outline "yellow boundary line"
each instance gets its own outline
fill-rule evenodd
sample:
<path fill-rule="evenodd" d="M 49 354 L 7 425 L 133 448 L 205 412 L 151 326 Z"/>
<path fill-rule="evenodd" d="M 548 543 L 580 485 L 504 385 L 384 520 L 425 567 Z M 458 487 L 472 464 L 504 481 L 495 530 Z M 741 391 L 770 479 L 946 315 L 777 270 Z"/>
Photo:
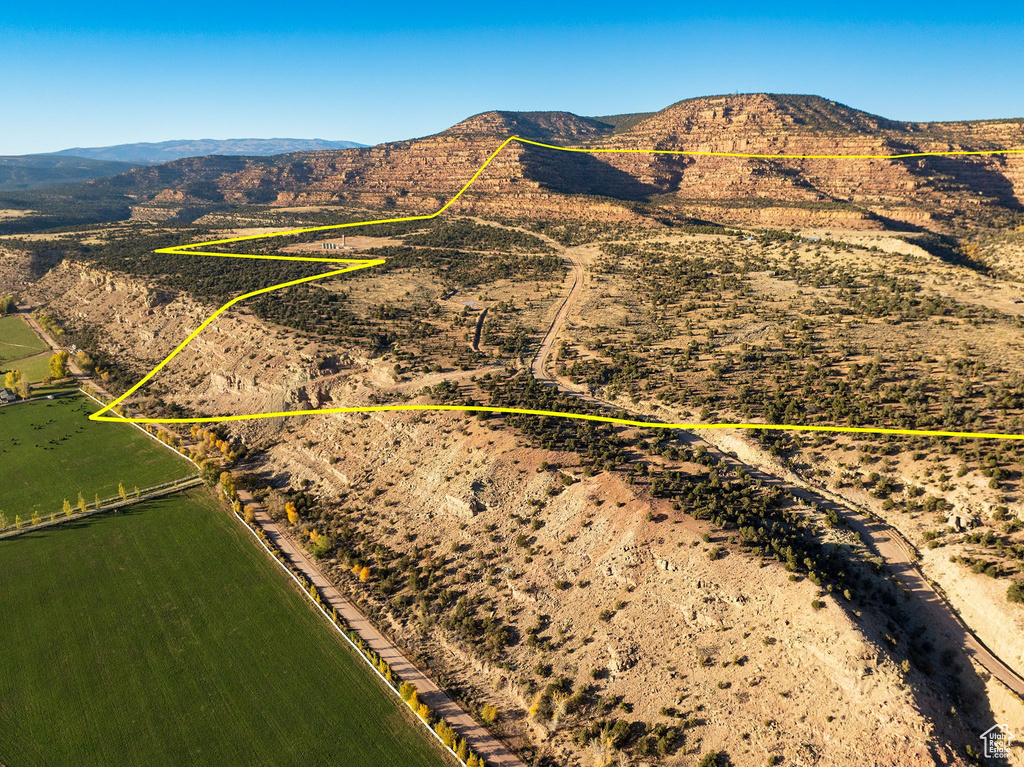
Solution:
<path fill-rule="evenodd" d="M 669 423 L 624 419 L 596 415 L 514 408 L 440 405 L 393 405 L 332 408 L 235 415 L 182 418 L 143 418 L 123 416 L 105 416 L 147 383 L 222 313 L 241 301 L 281 289 L 364 269 L 384 263 L 386 259 L 343 259 L 272 255 L 258 255 L 196 250 L 201 247 L 307 233 L 391 223 L 431 220 L 441 215 L 462 196 L 506 146 L 513 142 L 559 151 L 590 154 L 616 153 L 766 159 L 899 159 L 940 156 L 1024 155 L 1024 149 L 967 151 L 959 150 L 880 155 L 777 155 L 703 151 L 581 148 L 562 147 L 512 136 L 504 140 L 486 159 L 467 182 L 436 213 L 320 226 L 241 236 L 157 249 L 155 253 L 350 265 L 345 267 L 251 291 L 228 301 L 206 319 L 145 376 L 121 395 L 88 417 L 94 421 L 145 423 L 208 423 L 336 413 L 364 413 L 394 411 L 449 411 L 518 414 L 576 419 L 647 428 L 704 429 L 750 429 L 772 431 L 795 431 L 1024 440 L 1024 434 L 907 429 L 750 423 Z"/>

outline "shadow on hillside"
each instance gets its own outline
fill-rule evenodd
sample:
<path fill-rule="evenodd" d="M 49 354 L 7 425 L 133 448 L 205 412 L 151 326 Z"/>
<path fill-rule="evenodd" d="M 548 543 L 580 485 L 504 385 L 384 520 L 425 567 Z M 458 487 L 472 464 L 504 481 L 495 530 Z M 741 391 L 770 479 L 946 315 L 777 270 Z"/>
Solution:
<path fill-rule="evenodd" d="M 628 201 L 643 201 L 654 195 L 666 191 L 656 185 L 640 182 L 632 175 L 613 166 L 593 155 L 556 151 L 525 145 L 521 160 L 526 177 L 540 183 L 549 190 L 564 194 L 593 195 Z"/>
<path fill-rule="evenodd" d="M 908 162 L 908 168 L 912 174 L 932 180 L 937 176 L 942 180 L 958 185 L 968 193 L 980 192 L 1003 207 L 1015 211 L 1024 210 L 1024 206 L 1018 199 L 1011 182 L 1005 175 L 992 167 L 974 158 L 948 156 L 946 157 L 928 157 L 916 162 Z"/>
<path fill-rule="evenodd" d="M 826 608 L 843 610 L 867 642 L 874 647 L 879 660 L 887 657 L 904 671 L 904 684 L 914 698 L 918 708 L 935 726 L 935 743 L 945 745 L 962 757 L 967 744 L 980 751 L 979 735 L 997 723 L 985 690 L 988 673 L 976 669 L 968 656 L 966 629 L 952 617 L 949 609 L 910 564 L 882 564 L 876 573 L 866 562 L 851 567 L 853 599 L 849 601 L 837 593 Z M 884 529 L 884 524 L 855 513 L 813 489 L 793 488 L 784 479 L 747 465 L 745 471 L 760 484 L 790 492 L 797 499 L 814 505 L 824 512 L 831 511 L 865 542 Z M 675 432 L 681 444 L 693 449 L 703 442 L 689 432 Z M 737 467 L 737 459 L 716 452 L 716 465 Z M 932 760 L 943 764 L 943 756 L 930 747 Z M 842 557 L 852 564 L 857 561 L 851 553 Z M 865 667 L 865 677 L 872 672 Z"/>

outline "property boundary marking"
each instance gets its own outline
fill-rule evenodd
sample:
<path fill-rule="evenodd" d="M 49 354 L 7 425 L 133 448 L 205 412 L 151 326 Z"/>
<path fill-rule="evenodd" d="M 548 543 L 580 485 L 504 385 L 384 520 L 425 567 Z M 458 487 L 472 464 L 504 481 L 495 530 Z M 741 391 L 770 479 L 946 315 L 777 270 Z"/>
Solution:
<path fill-rule="evenodd" d="M 1013 155 L 1024 154 L 1024 149 L 988 150 L 956 150 L 894 154 L 830 155 L 762 154 L 682 150 L 588 148 L 562 147 L 512 136 L 503 141 L 486 159 L 463 186 L 440 208 L 434 213 L 310 227 L 225 238 L 158 249 L 154 253 L 182 255 L 321 263 L 348 266 L 251 291 L 229 300 L 206 319 L 147 374 L 124 393 L 88 417 L 95 421 L 127 421 L 133 423 L 202 423 L 236 421 L 319 414 L 397 411 L 451 411 L 520 414 L 577 419 L 648 428 L 683 429 L 748 429 L 770 431 L 796 431 L 990 439 L 1024 440 L 1024 434 L 868 427 L 821 426 L 796 424 L 732 423 L 665 423 L 568 412 L 482 406 L 394 405 L 330 408 L 187 418 L 148 418 L 106 415 L 147 383 L 220 315 L 234 305 L 247 299 L 297 285 L 337 276 L 382 264 L 386 259 L 343 259 L 294 256 L 245 254 L 202 250 L 197 248 L 300 234 L 383 224 L 430 220 L 439 217 L 463 195 L 498 155 L 512 142 L 558 151 L 589 154 L 615 153 L 765 159 L 901 159 L 925 157 Z"/>

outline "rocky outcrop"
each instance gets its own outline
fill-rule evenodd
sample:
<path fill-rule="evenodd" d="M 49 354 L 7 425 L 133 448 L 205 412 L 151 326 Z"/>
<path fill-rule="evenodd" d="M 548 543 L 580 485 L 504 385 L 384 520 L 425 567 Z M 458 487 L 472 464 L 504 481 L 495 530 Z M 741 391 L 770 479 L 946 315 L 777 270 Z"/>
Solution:
<path fill-rule="evenodd" d="M 1006 156 L 853 159 L 846 156 L 906 154 L 925 151 L 1024 148 L 1024 124 L 1018 121 L 926 124 L 895 122 L 816 97 L 752 94 L 691 99 L 670 106 L 620 130 L 600 120 L 559 112 L 487 112 L 470 118 L 441 133 L 423 138 L 349 150 L 297 153 L 274 158 L 195 158 L 137 170 L 96 184 L 138 199 L 133 215 L 142 216 L 147 203 L 193 205 L 206 201 L 283 206 L 350 203 L 402 213 L 435 210 L 445 203 L 507 137 L 515 135 L 558 145 L 631 150 L 676 150 L 777 155 L 843 155 L 844 159 L 793 159 L 659 155 L 644 152 L 599 154 L 563 153 L 515 142 L 504 148 L 456 205 L 459 211 L 501 216 L 609 220 L 637 220 L 634 202 L 652 203 L 677 215 L 762 226 L 804 225 L 809 226 L 880 227 L 891 221 L 933 227 L 957 218 L 968 220 L 1020 210 L 1024 193 L 1024 157 Z"/>

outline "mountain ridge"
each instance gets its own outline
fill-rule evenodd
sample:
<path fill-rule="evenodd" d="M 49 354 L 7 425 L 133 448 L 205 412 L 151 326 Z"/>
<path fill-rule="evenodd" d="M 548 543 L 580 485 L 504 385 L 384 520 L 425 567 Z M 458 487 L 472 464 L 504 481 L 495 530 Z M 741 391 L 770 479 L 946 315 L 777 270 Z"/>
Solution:
<path fill-rule="evenodd" d="M 74 147 L 47 154 L 57 156 L 72 156 L 90 159 L 129 162 L 140 164 L 157 164 L 191 157 L 215 155 L 270 156 L 277 154 L 286 154 L 298 151 L 317 151 L 355 148 L 365 146 L 357 142 L 316 139 L 281 138 L 244 138 L 216 139 L 204 138 L 200 139 L 179 139 L 160 142 L 140 142 L 94 147 Z"/>
<path fill-rule="evenodd" d="M 27 190 L 41 189 L 61 185 L 82 183 L 99 178 L 121 174 L 135 167 L 132 163 L 48 154 L 35 155 L 0 156 L 0 191 Z"/>
<path fill-rule="evenodd" d="M 139 167 L 121 175 L 90 182 L 90 193 L 124 195 L 133 202 L 133 215 L 162 217 L 204 207 L 261 204 L 274 206 L 345 205 L 421 213 L 439 209 L 510 135 L 562 146 L 632 151 L 593 154 L 560 152 L 515 142 L 509 143 L 457 202 L 459 210 L 509 218 L 589 218 L 715 221 L 722 224 L 777 227 L 836 226 L 871 228 L 886 225 L 947 229 L 966 226 L 979 217 L 1013 223 L 1024 211 L 1024 155 L 855 160 L 845 156 L 1024 147 L 1024 122 L 1004 119 L 935 124 L 894 121 L 817 96 L 761 93 L 697 97 L 676 102 L 656 112 L 595 118 L 566 112 L 493 110 L 476 114 L 434 135 L 366 147 L 298 152 L 268 157 L 213 155 Z M 840 155 L 839 159 L 745 158 L 644 153 L 647 149 L 778 155 Z"/>

